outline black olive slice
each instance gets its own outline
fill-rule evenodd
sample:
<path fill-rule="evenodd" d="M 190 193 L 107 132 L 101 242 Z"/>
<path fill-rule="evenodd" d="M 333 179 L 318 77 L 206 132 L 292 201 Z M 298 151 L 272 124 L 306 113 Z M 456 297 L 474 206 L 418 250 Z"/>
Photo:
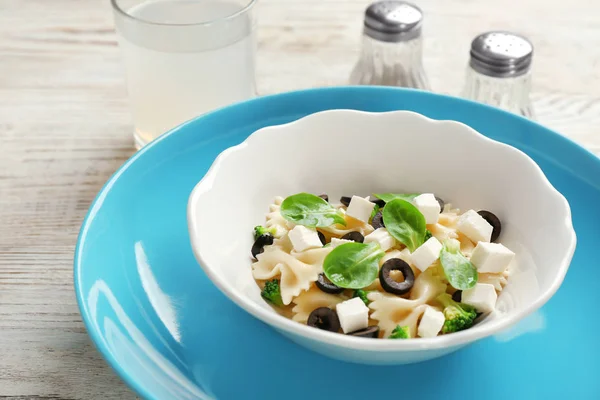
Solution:
<path fill-rule="evenodd" d="M 385 227 L 383 219 L 382 213 L 383 212 L 379 211 L 373 217 L 371 221 L 371 225 L 372 225 L 374 229 L 382 228 Z"/>
<path fill-rule="evenodd" d="M 334 332 L 338 332 L 340 328 L 340 324 L 339 319 L 336 312 L 327 307 L 321 307 L 312 311 L 308 318 L 307 325 L 320 329 L 329 331 Z"/>
<path fill-rule="evenodd" d="M 326 239 L 323 233 L 319 231 L 317 231 L 318 235 L 319 238 L 322 244 L 325 245 L 326 243 Z"/>
<path fill-rule="evenodd" d="M 350 232 L 342 236 L 341 239 L 346 240 L 350 240 L 355 242 L 362 243 L 364 242 L 364 237 L 360 232 L 354 231 L 352 232 Z"/>
<path fill-rule="evenodd" d="M 481 210 L 477 213 L 482 217 L 491 225 L 492 225 L 493 229 L 491 237 L 491 242 L 495 242 L 500 235 L 501 231 L 501 223 L 497 216 L 491 212 L 485 210 Z"/>
<path fill-rule="evenodd" d="M 322 194 L 317 197 L 319 197 L 323 199 L 328 202 L 329 202 L 329 198 L 327 194 Z"/>
<path fill-rule="evenodd" d="M 316 282 L 316 286 L 322 291 L 326 293 L 334 294 L 338 294 L 344 292 L 344 288 L 339 287 L 327 279 L 327 277 L 323 274 L 325 273 L 320 273 Z"/>
<path fill-rule="evenodd" d="M 261 254 L 264 250 L 264 246 L 273 244 L 274 238 L 270 233 L 265 233 L 267 234 L 260 235 L 255 241 L 252 247 L 251 251 L 254 258 L 259 254 Z"/>
<path fill-rule="evenodd" d="M 462 291 L 460 290 L 458 290 L 453 293 L 452 298 L 455 302 L 461 302 L 462 298 Z"/>
<path fill-rule="evenodd" d="M 365 328 L 349 333 L 348 334 L 348 335 L 367 338 L 378 338 L 379 332 L 379 327 L 377 326 L 370 326 L 366 328 Z"/>
<path fill-rule="evenodd" d="M 408 293 L 413 286 L 415 277 L 413 272 L 409 265 L 404 260 L 397 258 L 393 258 L 386 261 L 382 266 L 379 273 L 380 284 L 385 291 L 393 294 L 402 295 Z M 404 275 L 404 282 L 396 282 L 389 274 L 394 270 L 398 270 Z"/>
<path fill-rule="evenodd" d="M 445 202 L 444 200 L 437 196 L 435 196 L 435 198 L 437 201 L 439 203 L 441 212 L 444 210 Z"/>
<path fill-rule="evenodd" d="M 346 196 L 342 196 L 340 199 L 340 203 L 347 207 L 348 207 L 351 201 L 351 197 Z"/>

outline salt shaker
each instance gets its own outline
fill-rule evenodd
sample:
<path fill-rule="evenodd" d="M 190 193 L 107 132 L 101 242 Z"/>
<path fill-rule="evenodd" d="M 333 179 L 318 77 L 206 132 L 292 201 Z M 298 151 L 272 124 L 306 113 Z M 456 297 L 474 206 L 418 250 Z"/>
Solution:
<path fill-rule="evenodd" d="M 531 79 L 531 67 L 533 52 L 533 46 L 526 38 L 513 33 L 501 31 L 482 33 L 472 41 L 465 85 L 462 93 L 463 97 L 498 107 L 534 119 L 534 114 L 530 99 Z"/>
<path fill-rule="evenodd" d="M 350 84 L 396 86 L 425 89 L 429 89 L 428 81 L 422 64 L 422 27 L 423 13 L 416 5 L 403 1 L 387 0 L 373 3 L 365 10 L 362 47 L 360 57 L 350 76 Z"/>

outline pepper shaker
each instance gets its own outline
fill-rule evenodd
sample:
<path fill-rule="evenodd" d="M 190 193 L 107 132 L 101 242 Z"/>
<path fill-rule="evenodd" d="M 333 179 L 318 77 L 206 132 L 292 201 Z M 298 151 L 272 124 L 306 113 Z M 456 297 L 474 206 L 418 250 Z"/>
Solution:
<path fill-rule="evenodd" d="M 359 59 L 350 76 L 350 84 L 396 86 L 425 89 L 429 90 L 429 84 L 422 64 L 422 27 L 423 13 L 416 5 L 403 1 L 387 0 L 373 3 L 365 10 L 363 36 L 361 54 Z"/>
<path fill-rule="evenodd" d="M 473 40 L 471 45 L 469 65 L 467 69 L 466 80 L 462 93 L 463 97 L 501 108 L 534 119 L 534 114 L 530 99 L 531 79 L 531 67 L 533 52 L 533 45 L 526 38 L 513 33 L 501 31 L 495 31 L 480 34 Z"/>

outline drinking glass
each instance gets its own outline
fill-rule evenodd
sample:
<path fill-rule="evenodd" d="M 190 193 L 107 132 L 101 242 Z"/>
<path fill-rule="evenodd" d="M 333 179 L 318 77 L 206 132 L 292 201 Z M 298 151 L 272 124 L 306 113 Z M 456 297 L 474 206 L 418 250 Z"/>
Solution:
<path fill-rule="evenodd" d="M 206 112 L 256 95 L 255 76 L 255 59 L 256 47 L 254 6 L 257 0 L 111 0 L 114 10 L 116 27 L 126 69 L 127 83 L 134 123 L 134 140 L 138 149 L 165 132 L 181 123 Z"/>

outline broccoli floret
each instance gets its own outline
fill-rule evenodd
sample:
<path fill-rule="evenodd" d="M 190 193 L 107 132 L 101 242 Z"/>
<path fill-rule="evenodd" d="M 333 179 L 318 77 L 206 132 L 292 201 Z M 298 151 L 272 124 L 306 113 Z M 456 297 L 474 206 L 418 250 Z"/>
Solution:
<path fill-rule="evenodd" d="M 364 290 L 360 289 L 358 289 L 354 291 L 353 298 L 358 297 L 367 305 L 369 304 L 369 301 L 367 297 L 368 292 Z"/>
<path fill-rule="evenodd" d="M 282 306 L 283 302 L 281 296 L 279 281 L 276 278 L 270 281 L 266 281 L 263 290 L 261 291 L 261 295 L 264 299 L 273 304 L 277 306 Z"/>
<path fill-rule="evenodd" d="M 391 339 L 407 339 L 411 337 L 410 334 L 410 330 L 408 326 L 402 326 L 398 325 L 392 332 L 390 336 L 388 337 Z"/>
<path fill-rule="evenodd" d="M 444 307 L 443 312 L 446 320 L 442 329 L 442 333 L 451 333 L 463 330 L 471 327 L 477 315 L 475 308 L 469 305 L 463 303 L 457 302 L 452 299 L 451 295 L 445 293 L 437 297 L 437 299 Z"/>
<path fill-rule="evenodd" d="M 255 241 L 259 237 L 265 234 L 270 234 L 274 236 L 276 232 L 276 228 L 274 227 L 268 228 L 261 226 L 256 226 L 254 229 L 254 237 Z"/>
<path fill-rule="evenodd" d="M 426 242 L 428 240 L 432 237 L 432 233 L 428 230 L 426 230 L 424 238 L 424 242 Z"/>

